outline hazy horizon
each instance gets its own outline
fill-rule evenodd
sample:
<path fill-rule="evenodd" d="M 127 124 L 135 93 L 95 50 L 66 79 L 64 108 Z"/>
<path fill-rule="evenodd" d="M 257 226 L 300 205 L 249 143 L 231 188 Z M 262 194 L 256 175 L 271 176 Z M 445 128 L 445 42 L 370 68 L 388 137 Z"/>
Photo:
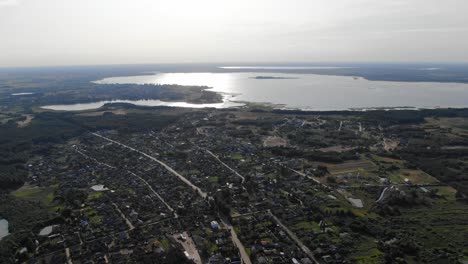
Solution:
<path fill-rule="evenodd" d="M 365 63 L 468 63 L 468 18 L 463 11 L 468 9 L 468 2 L 461 0 L 440 1 L 436 0 L 391 1 L 353 0 L 318 1 L 298 0 L 293 2 L 260 0 L 255 2 L 244 0 L 227 2 L 210 0 L 191 1 L 183 0 L 168 1 L 90 0 L 0 0 L 0 33 L 3 37 L 0 43 L 0 67 L 59 66 L 189 63 L 220 63 L 225 60 L 231 64 L 261 64 L 300 63 L 316 64 Z"/>

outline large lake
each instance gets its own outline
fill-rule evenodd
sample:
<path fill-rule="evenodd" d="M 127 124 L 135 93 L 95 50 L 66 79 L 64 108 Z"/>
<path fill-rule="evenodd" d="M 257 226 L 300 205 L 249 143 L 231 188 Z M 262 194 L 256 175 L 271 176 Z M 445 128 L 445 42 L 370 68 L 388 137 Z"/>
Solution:
<path fill-rule="evenodd" d="M 357 77 L 304 74 L 297 74 L 258 72 L 242 72 L 238 73 L 157 73 L 153 75 L 118 77 L 107 78 L 95 82 L 103 84 L 169 84 L 211 86 L 210 90 L 232 95 L 225 103 L 211 105 L 218 108 L 239 106 L 232 101 L 240 101 L 277 104 L 289 108 L 295 108 L 309 110 L 338 110 L 384 108 L 401 108 L 405 107 L 426 108 L 468 107 L 468 84 L 452 83 L 371 81 Z M 48 107 L 48 109 L 59 110 L 81 110 L 90 109 L 102 106 L 103 102 L 97 102 L 93 104 L 84 104 L 78 105 Z M 210 104 L 199 106 L 183 103 L 168 103 L 164 102 L 159 105 L 194 107 L 210 107 Z"/>

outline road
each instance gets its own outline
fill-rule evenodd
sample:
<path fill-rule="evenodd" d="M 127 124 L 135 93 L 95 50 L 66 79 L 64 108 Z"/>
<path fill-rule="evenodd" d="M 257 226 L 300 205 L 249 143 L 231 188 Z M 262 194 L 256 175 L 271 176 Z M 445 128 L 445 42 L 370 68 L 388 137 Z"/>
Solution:
<path fill-rule="evenodd" d="M 213 157 L 225 167 L 235 174 L 237 176 L 241 178 L 242 179 L 241 184 L 244 184 L 245 180 L 245 177 L 240 174 L 235 170 L 228 166 L 227 164 L 220 160 L 218 156 L 213 153 L 209 150 L 205 149 L 206 152 Z"/>
<path fill-rule="evenodd" d="M 148 182 L 139 176 L 134 173 L 130 171 L 128 171 L 132 176 L 136 177 L 142 181 L 150 190 L 168 209 L 170 211 L 174 214 L 175 218 L 178 218 L 178 216 L 175 212 L 175 211 L 151 186 Z M 119 169 L 115 167 L 107 164 L 87 155 L 75 148 L 75 151 L 87 158 L 90 159 L 99 164 L 101 164 L 110 168 L 115 169 Z"/>
<path fill-rule="evenodd" d="M 73 264 L 70 253 L 70 249 L 68 248 L 69 247 L 65 248 L 65 253 L 67 261 L 67 264 Z"/>
<path fill-rule="evenodd" d="M 243 214 L 242 214 L 231 216 L 232 218 L 236 218 L 248 216 L 257 214 L 262 212 L 266 212 L 268 209 L 261 209 L 263 210 L 259 210 Z"/>
<path fill-rule="evenodd" d="M 196 186 L 183 176 L 173 169 L 170 166 L 154 157 L 147 154 L 141 151 L 129 146 L 96 133 L 90 133 L 105 140 L 113 143 L 138 153 L 158 163 L 162 166 L 168 171 L 175 176 L 176 176 L 182 181 L 196 191 L 202 198 L 206 198 L 208 196 L 207 193 L 203 192 L 200 188 Z"/>
<path fill-rule="evenodd" d="M 167 208 L 169 211 L 173 213 L 175 218 L 178 218 L 178 216 L 174 209 L 159 195 L 159 193 L 154 190 L 148 182 L 141 177 L 130 171 L 128 171 L 129 173 L 135 177 L 139 178 L 155 195 Z"/>
<path fill-rule="evenodd" d="M 232 225 L 227 218 L 223 217 L 221 217 L 221 220 L 224 226 L 225 225 L 230 231 L 232 240 L 237 247 L 240 253 L 242 261 L 242 263 L 247 264 L 252 264 L 252 263 L 249 256 L 246 251 L 245 248 L 242 243 L 237 236 L 237 235 Z"/>
<path fill-rule="evenodd" d="M 103 165 L 109 168 L 116 169 L 117 169 L 117 168 L 108 164 L 101 162 L 98 160 L 92 157 L 91 157 L 84 153 L 79 150 L 75 146 L 74 150 L 78 153 L 86 158 L 90 159 L 94 161 L 99 164 Z"/>
<path fill-rule="evenodd" d="M 126 223 L 129 228 L 129 231 L 135 229 L 135 228 L 129 219 L 127 218 L 126 217 L 116 204 L 113 201 L 112 204 L 116 209 L 122 218 Z"/>
<path fill-rule="evenodd" d="M 207 193 L 203 192 L 200 188 L 196 186 L 169 166 L 163 162 L 139 150 L 103 136 L 96 133 L 90 133 L 105 140 L 131 150 L 140 154 L 158 163 L 168 170 L 169 172 L 178 177 L 178 178 L 198 192 L 198 193 L 203 199 L 208 197 Z M 244 264 L 250 264 L 252 263 L 242 243 L 238 238 L 236 233 L 234 229 L 227 219 L 223 219 L 223 224 L 230 229 L 231 234 L 233 242 L 235 243 L 241 255 L 242 260 Z"/>
<path fill-rule="evenodd" d="M 341 131 L 343 123 L 343 121 L 340 121 L 340 125 L 339 126 L 338 131 Z"/>
<path fill-rule="evenodd" d="M 124 233 L 129 233 L 127 232 L 131 230 L 123 230 L 125 231 L 120 231 L 110 232 L 104 235 L 97 238 L 96 238 L 83 242 L 80 237 L 80 242 L 79 244 L 75 244 L 71 246 L 68 247 L 68 248 L 76 246 L 80 245 L 80 246 L 87 243 L 92 243 L 99 240 L 106 238 L 110 236 L 116 235 Z M 163 222 L 174 220 L 174 218 L 168 218 L 161 220 L 145 224 L 139 227 L 143 227 L 159 224 Z M 61 249 L 59 250 L 57 250 L 46 253 L 38 256 L 39 257 L 44 257 L 51 256 L 63 250 Z M 67 248 L 65 248 L 65 252 L 66 254 L 66 250 Z"/>
<path fill-rule="evenodd" d="M 323 186 L 327 187 L 329 186 L 327 186 L 316 179 L 308 175 L 305 175 L 307 174 L 301 172 L 288 167 L 284 167 L 296 173 L 313 181 L 318 184 Z M 280 165 L 283 166 L 285 165 Z"/>
<path fill-rule="evenodd" d="M 377 198 L 376 203 L 378 203 L 383 199 L 384 195 L 388 188 L 389 187 L 385 187 L 382 192 L 378 199 Z"/>
<path fill-rule="evenodd" d="M 178 238 L 180 237 L 179 234 L 177 234 L 173 235 L 174 239 L 175 239 L 181 244 L 185 251 L 189 254 L 190 258 L 191 259 L 197 264 L 202 264 L 201 258 L 195 244 L 194 243 L 192 239 L 187 233 L 188 232 L 183 232 L 183 235 L 186 237 L 185 242 Z"/>
<path fill-rule="evenodd" d="M 303 243 L 294 233 L 277 218 L 271 211 L 272 210 L 268 210 L 269 215 L 270 215 L 273 219 L 288 235 L 302 250 L 313 262 L 317 264 L 319 263 L 316 259 L 311 250 L 306 246 Z"/>

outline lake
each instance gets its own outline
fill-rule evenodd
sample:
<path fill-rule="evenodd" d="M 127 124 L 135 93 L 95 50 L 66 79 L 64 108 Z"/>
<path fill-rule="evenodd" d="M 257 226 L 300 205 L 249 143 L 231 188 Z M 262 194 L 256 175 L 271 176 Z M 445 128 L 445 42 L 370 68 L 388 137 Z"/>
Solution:
<path fill-rule="evenodd" d="M 47 236 L 51 234 L 53 230 L 54 226 L 55 225 L 49 225 L 51 226 L 47 226 L 41 229 L 38 235 L 41 236 Z"/>
<path fill-rule="evenodd" d="M 91 189 L 95 191 L 105 191 L 110 190 L 103 185 L 101 184 L 97 184 L 99 185 L 95 185 L 91 186 Z"/>
<path fill-rule="evenodd" d="M 9 234 L 9 228 L 8 230 L 9 225 L 8 221 L 5 219 L 0 219 L 0 240 L 1 240 Z"/>
<path fill-rule="evenodd" d="M 90 103 L 83 103 L 64 105 L 52 105 L 42 106 L 41 108 L 50 110 L 61 111 L 78 111 L 94 109 L 100 108 L 106 104 L 115 103 L 127 103 L 139 106 L 148 106 L 152 107 L 159 106 L 175 107 L 194 108 L 218 108 L 216 109 L 225 108 L 230 108 L 234 107 L 243 106 L 244 104 L 231 101 L 224 99 L 222 103 L 202 104 L 196 104 L 184 102 L 167 102 L 159 100 L 122 100 L 102 101 Z"/>
<path fill-rule="evenodd" d="M 338 110 L 387 108 L 389 109 L 410 107 L 414 109 L 425 108 L 455 108 L 468 107 L 468 84 L 452 83 L 371 81 L 358 77 L 306 74 L 278 73 L 271 73 L 267 72 L 204 73 L 156 73 L 151 75 L 131 76 L 106 78 L 95 82 L 102 84 L 169 84 L 209 86 L 211 91 L 232 95 L 222 103 L 200 105 L 181 102 L 164 102 L 157 100 L 148 100 L 132 101 L 118 100 L 114 102 L 124 102 L 152 106 L 161 105 L 198 108 L 205 107 L 223 108 L 240 106 L 237 102 L 271 103 L 283 108 L 324 111 L 329 110 Z M 43 108 L 55 110 L 81 110 L 97 108 L 107 102 L 96 102 L 88 104 L 49 106 Z"/>

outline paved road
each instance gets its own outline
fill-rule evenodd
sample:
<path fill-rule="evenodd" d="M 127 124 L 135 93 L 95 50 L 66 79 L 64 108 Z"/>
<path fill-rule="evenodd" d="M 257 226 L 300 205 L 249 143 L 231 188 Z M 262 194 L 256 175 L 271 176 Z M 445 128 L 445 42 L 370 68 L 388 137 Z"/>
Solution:
<path fill-rule="evenodd" d="M 126 217 L 116 204 L 113 201 L 112 204 L 116 209 L 122 218 L 126 223 L 129 228 L 129 231 L 135 229 L 135 228 L 129 219 L 127 218 Z"/>
<path fill-rule="evenodd" d="M 245 177 L 240 174 L 235 170 L 230 167 L 225 163 L 219 159 L 219 157 L 210 151 L 211 150 L 205 149 L 207 153 L 213 157 L 225 167 L 235 174 L 237 176 L 241 178 L 242 180 L 242 185 L 245 181 Z"/>
<path fill-rule="evenodd" d="M 158 163 L 168 170 L 169 172 L 178 177 L 185 183 L 190 186 L 197 191 L 199 195 L 203 198 L 207 198 L 208 197 L 207 193 L 203 192 L 200 188 L 196 186 L 169 166 L 163 162 L 141 151 L 124 144 L 103 136 L 96 133 L 91 133 L 94 135 L 110 142 L 114 143 L 123 147 L 139 153 L 140 154 Z M 238 238 L 236 233 L 234 229 L 227 219 L 223 219 L 223 224 L 229 228 L 230 230 L 233 242 L 235 243 L 241 255 L 241 258 L 244 264 L 250 264 L 252 263 L 242 243 Z"/>
<path fill-rule="evenodd" d="M 132 176 L 136 177 L 142 181 L 150 190 L 154 194 L 158 197 L 158 198 L 168 209 L 170 211 L 174 214 L 175 218 L 178 218 L 178 216 L 175 212 L 175 211 L 151 186 L 148 182 L 139 176 L 134 173 L 130 171 L 128 171 Z M 92 160 L 99 164 L 101 164 L 110 168 L 115 169 L 119 169 L 115 167 L 107 164 L 87 155 L 75 148 L 75 151 L 87 158 Z"/>
<path fill-rule="evenodd" d="M 206 198 L 207 197 L 207 193 L 203 192 L 200 188 L 196 186 L 183 176 L 173 169 L 170 166 L 154 157 L 147 154 L 141 151 L 129 146 L 96 133 L 90 133 L 92 134 L 103 139 L 116 144 L 125 148 L 129 149 L 142 155 L 158 163 L 171 173 L 176 176 L 185 183 L 198 192 L 198 193 L 202 198 Z"/>
<path fill-rule="evenodd" d="M 296 173 L 313 181 L 318 184 L 323 186 L 327 187 L 329 186 L 327 186 L 316 179 L 306 174 L 301 172 L 288 167 L 285 167 L 288 169 Z"/>
<path fill-rule="evenodd" d="M 242 243 L 237 236 L 237 235 L 232 225 L 229 221 L 229 220 L 224 217 L 221 217 L 221 220 L 223 224 L 224 225 L 230 230 L 232 241 L 234 242 L 238 249 L 240 253 L 242 261 L 245 264 L 252 264 L 251 260 L 246 251 L 245 248 Z"/>
<path fill-rule="evenodd" d="M 94 161 L 99 164 L 103 165 L 109 168 L 116 169 L 117 169 L 117 168 L 108 164 L 101 162 L 94 158 L 89 156 L 88 155 L 84 153 L 79 150 L 77 149 L 79 148 L 74 148 L 75 151 L 86 158 L 90 159 Z"/>
<path fill-rule="evenodd" d="M 386 190 L 387 192 L 388 187 L 385 187 L 382 192 L 378 199 L 377 198 L 376 203 L 379 203 L 384 197 Z"/>
<path fill-rule="evenodd" d="M 175 218 L 178 218 L 178 216 L 174 209 L 159 195 L 159 193 L 154 190 L 148 182 L 141 177 L 130 171 L 127 171 L 135 177 L 139 178 L 153 193 L 154 194 L 155 194 L 162 203 L 167 207 L 169 211 L 173 213 Z"/>
<path fill-rule="evenodd" d="M 319 263 L 315 258 L 311 250 L 306 246 L 303 243 L 294 233 L 277 218 L 271 211 L 272 210 L 268 210 L 269 215 L 273 218 L 273 219 L 288 235 L 302 250 L 313 262 L 318 264 Z"/>

